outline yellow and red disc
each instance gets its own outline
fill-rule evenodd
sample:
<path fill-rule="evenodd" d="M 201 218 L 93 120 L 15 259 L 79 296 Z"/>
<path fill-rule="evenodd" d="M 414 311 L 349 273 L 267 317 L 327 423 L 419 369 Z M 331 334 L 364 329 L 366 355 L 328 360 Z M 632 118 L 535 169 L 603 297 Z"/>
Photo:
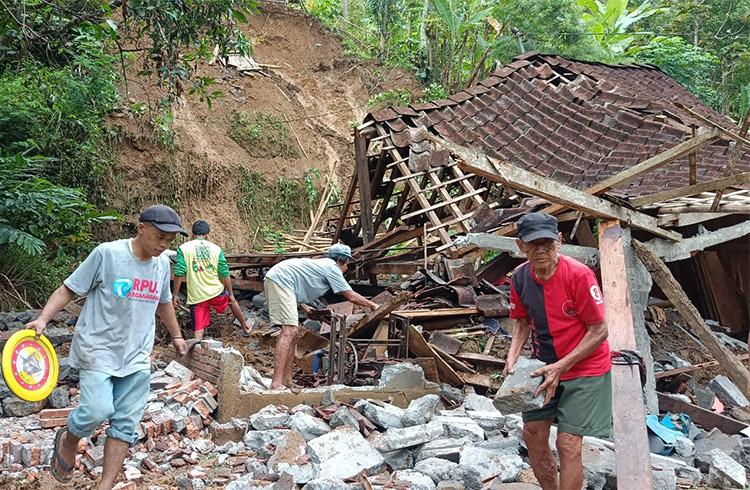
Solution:
<path fill-rule="evenodd" d="M 36 337 L 34 329 L 25 329 L 17 332 L 10 337 L 4 347 L 2 354 L 2 373 L 9 390 L 23 400 L 34 402 L 43 400 L 48 397 L 56 386 L 59 372 L 59 367 L 56 353 L 52 345 L 45 336 Z"/>

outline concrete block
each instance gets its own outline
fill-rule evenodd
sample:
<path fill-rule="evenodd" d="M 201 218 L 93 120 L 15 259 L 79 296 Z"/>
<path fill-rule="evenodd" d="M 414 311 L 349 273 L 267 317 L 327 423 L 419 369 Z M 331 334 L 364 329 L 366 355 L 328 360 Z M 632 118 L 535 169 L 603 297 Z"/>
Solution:
<path fill-rule="evenodd" d="M 487 449 L 500 453 L 507 454 L 518 454 L 521 447 L 521 441 L 519 437 L 513 436 L 506 437 L 495 437 L 489 440 L 477 442 L 473 444 L 476 447 Z"/>
<path fill-rule="evenodd" d="M 223 445 L 227 442 L 242 442 L 247 428 L 247 423 L 239 419 L 233 419 L 228 422 L 222 424 L 214 421 L 209 425 L 209 431 L 212 436 L 213 442 L 218 445 Z"/>
<path fill-rule="evenodd" d="M 452 480 L 445 480 L 447 481 L 442 481 L 437 484 L 436 490 L 465 490 L 465 486 L 462 481 Z"/>
<path fill-rule="evenodd" d="M 259 457 L 268 458 L 272 455 L 275 450 L 275 448 L 283 439 L 288 430 L 275 429 L 277 430 L 253 431 L 248 431 L 245 435 L 243 440 L 244 444 L 247 449 L 256 453 Z"/>
<path fill-rule="evenodd" d="M 303 488 L 303 490 L 350 490 L 350 486 L 341 480 L 329 478 L 319 478 L 309 481 Z"/>
<path fill-rule="evenodd" d="M 378 471 L 384 463 L 384 458 L 370 443 L 365 440 L 359 432 L 347 427 L 341 427 L 308 442 L 308 453 L 312 461 L 320 465 L 319 478 L 325 478 L 344 479 L 353 477 L 359 474 L 362 470 L 366 470 L 371 474 Z"/>
<path fill-rule="evenodd" d="M 442 438 L 434 440 L 423 445 L 418 451 L 416 455 L 417 462 L 430 458 L 440 458 L 458 463 L 460 453 L 460 449 L 467 445 L 475 444 L 469 437 L 456 438 Z"/>
<path fill-rule="evenodd" d="M 498 411 L 494 404 L 492 399 L 475 393 L 470 393 L 465 396 L 463 406 L 466 411 L 484 411 L 494 412 Z"/>
<path fill-rule="evenodd" d="M 657 471 L 653 471 L 652 474 L 653 490 L 676 490 L 677 486 L 677 477 L 674 470 L 670 468 L 666 468 Z"/>
<path fill-rule="evenodd" d="M 402 449 L 390 452 L 383 452 L 382 454 L 385 460 L 385 464 L 389 466 L 392 471 L 411 469 L 414 465 L 414 457 L 413 452 L 409 449 Z"/>
<path fill-rule="evenodd" d="M 689 439 L 685 437 L 678 437 L 675 443 L 674 447 L 677 454 L 685 458 L 692 457 L 695 453 L 695 444 Z"/>
<path fill-rule="evenodd" d="M 401 418 L 402 424 L 406 427 L 424 424 L 430 421 L 434 414 L 439 402 L 439 397 L 433 394 L 429 394 L 414 400 L 412 400 Z"/>
<path fill-rule="evenodd" d="M 437 416 L 433 418 L 432 422 L 440 422 L 443 426 L 443 435 L 447 437 L 456 438 L 466 437 L 473 441 L 480 441 L 485 439 L 485 434 L 483 429 L 473 420 L 467 417 L 455 417 Z"/>
<path fill-rule="evenodd" d="M 719 399 L 727 408 L 736 407 L 742 407 L 750 405 L 750 402 L 733 382 L 727 377 L 723 375 L 719 375 L 712 379 L 709 386 Z"/>
<path fill-rule="evenodd" d="M 414 470 L 401 470 L 395 472 L 391 477 L 391 481 L 395 487 L 399 487 L 404 482 L 408 482 L 410 490 L 433 490 L 437 487 L 431 477 Z"/>
<path fill-rule="evenodd" d="M 23 417 L 40 412 L 44 407 L 44 402 L 27 402 L 13 396 L 11 396 L 2 400 L 3 413 L 5 417 Z"/>
<path fill-rule="evenodd" d="M 265 482 L 256 481 L 252 475 L 244 475 L 238 479 L 230 482 L 223 488 L 226 490 L 272 490 L 272 485 L 266 485 Z"/>
<path fill-rule="evenodd" d="M 280 410 L 274 405 L 269 405 L 250 417 L 250 422 L 253 428 L 257 430 L 263 430 L 276 429 L 284 427 L 288 427 L 290 417 L 289 414 Z"/>
<path fill-rule="evenodd" d="M 677 478 L 687 480 L 694 486 L 699 486 L 703 478 L 702 473 L 696 467 L 690 466 L 685 465 L 674 469 Z"/>
<path fill-rule="evenodd" d="M 454 405 L 460 405 L 464 402 L 465 396 L 463 391 L 443 382 L 440 386 L 440 397 Z"/>
<path fill-rule="evenodd" d="M 245 466 L 245 473 L 252 476 L 257 477 L 268 474 L 269 470 L 267 466 L 261 461 L 255 458 L 251 458 L 246 461 Z"/>
<path fill-rule="evenodd" d="M 382 452 L 389 452 L 404 448 L 413 447 L 429 442 L 441 436 L 443 432 L 443 428 L 442 424 L 435 422 L 430 422 L 432 423 L 404 428 L 391 428 L 377 438 L 374 444 L 375 448 Z"/>
<path fill-rule="evenodd" d="M 288 473 L 292 476 L 296 484 L 303 484 L 316 478 L 318 473 L 318 465 L 311 463 L 306 453 L 307 445 L 301 433 L 292 430 L 285 434 L 273 455 L 268 461 L 268 467 L 270 471 L 276 474 Z"/>
<path fill-rule="evenodd" d="M 383 389 L 389 389 L 394 390 L 425 387 L 425 380 L 424 373 L 421 366 L 406 362 L 402 362 L 397 364 L 387 365 L 382 370 L 379 382 L 379 387 Z"/>
<path fill-rule="evenodd" d="M 504 427 L 505 421 L 505 416 L 493 407 L 493 411 L 483 411 L 467 410 L 466 415 L 473 420 L 487 432 L 495 432 L 499 431 Z"/>
<path fill-rule="evenodd" d="M 533 395 L 544 379 L 540 377 L 531 378 L 530 374 L 534 371 L 546 365 L 544 362 L 537 360 L 520 357 L 515 367 L 515 372 L 507 377 L 498 391 L 494 399 L 494 405 L 501 412 L 505 414 L 517 413 L 542 407 L 544 400 L 543 393 L 538 396 Z"/>
<path fill-rule="evenodd" d="M 460 466 L 472 468 L 478 471 L 482 480 L 495 476 L 504 482 L 514 481 L 520 472 L 527 467 L 526 463 L 517 455 L 511 455 L 499 453 L 488 449 L 479 448 L 471 446 L 467 446 L 461 450 L 459 464 Z"/>
<path fill-rule="evenodd" d="M 340 406 L 337 410 L 331 417 L 329 421 L 329 424 L 332 429 L 343 426 L 347 426 L 359 431 L 359 424 L 356 417 L 351 413 L 349 408 L 345 406 Z"/>
<path fill-rule="evenodd" d="M 441 481 L 452 479 L 450 478 L 455 475 L 459 466 L 457 463 L 443 459 L 437 458 L 429 458 L 415 464 L 414 470 L 426 475 L 430 477 L 436 485 Z"/>
<path fill-rule="evenodd" d="M 172 377 L 184 382 L 192 381 L 195 377 L 195 375 L 190 369 L 175 361 L 171 361 L 164 370 L 165 374 Z"/>
<path fill-rule="evenodd" d="M 383 404 L 382 406 L 366 400 L 363 400 L 354 405 L 359 412 L 377 425 L 385 429 L 396 428 L 403 428 L 402 418 L 405 410 L 387 403 Z"/>
<path fill-rule="evenodd" d="M 314 408 L 312 406 L 304 404 L 299 404 L 294 407 L 290 411 L 292 415 L 293 415 L 299 412 L 305 413 L 311 416 L 316 416 L 316 412 Z"/>
<path fill-rule="evenodd" d="M 67 408 L 70 404 L 69 391 L 67 386 L 58 386 L 53 390 L 48 399 L 49 403 L 52 408 L 58 409 Z"/>
<path fill-rule="evenodd" d="M 714 486 L 718 488 L 745 488 L 747 482 L 745 469 L 741 464 L 734 460 L 723 451 L 717 448 L 708 452 L 712 459 L 708 477 L 708 482 L 710 486 Z"/>
<path fill-rule="evenodd" d="M 301 434 L 305 441 L 309 441 L 315 438 L 325 434 L 331 431 L 331 429 L 327 423 L 321 419 L 312 416 L 303 412 L 296 412 L 289 419 L 289 427 L 292 429 L 297 431 Z"/>

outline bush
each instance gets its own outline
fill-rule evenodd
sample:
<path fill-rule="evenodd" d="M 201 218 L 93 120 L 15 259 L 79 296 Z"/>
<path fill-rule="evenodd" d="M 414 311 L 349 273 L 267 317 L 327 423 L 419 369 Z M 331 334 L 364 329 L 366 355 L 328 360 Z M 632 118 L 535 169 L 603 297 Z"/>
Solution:
<path fill-rule="evenodd" d="M 253 157 L 259 158 L 280 156 L 290 158 L 298 157 L 296 149 L 290 142 L 286 124 L 276 116 L 257 111 L 250 113 L 243 111 L 235 111 L 232 115 L 229 123 L 230 129 L 229 136 L 242 147 Z"/>

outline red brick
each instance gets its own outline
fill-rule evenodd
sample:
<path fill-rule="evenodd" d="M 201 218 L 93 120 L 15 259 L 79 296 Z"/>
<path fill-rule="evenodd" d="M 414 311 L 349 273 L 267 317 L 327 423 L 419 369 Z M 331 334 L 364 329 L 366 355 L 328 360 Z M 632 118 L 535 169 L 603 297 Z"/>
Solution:
<path fill-rule="evenodd" d="M 54 418 L 52 419 L 42 419 L 38 422 L 40 422 L 40 428 L 46 429 L 55 428 L 65 426 L 67 422 L 67 418 Z"/>
<path fill-rule="evenodd" d="M 207 381 L 203 381 L 202 388 L 206 390 L 211 396 L 215 397 L 218 395 L 218 391 L 216 387 L 211 383 Z"/>
<path fill-rule="evenodd" d="M 66 408 L 62 409 L 46 409 L 39 412 L 39 419 L 50 419 L 65 418 L 76 408 Z"/>

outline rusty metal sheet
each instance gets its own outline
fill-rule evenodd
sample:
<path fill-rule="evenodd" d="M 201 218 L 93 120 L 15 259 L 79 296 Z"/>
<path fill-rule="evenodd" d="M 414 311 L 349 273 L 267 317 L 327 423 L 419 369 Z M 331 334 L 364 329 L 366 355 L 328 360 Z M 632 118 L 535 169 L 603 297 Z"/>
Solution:
<path fill-rule="evenodd" d="M 493 317 L 508 316 L 510 312 L 508 301 L 504 294 L 486 294 L 477 296 L 476 303 L 477 308 L 481 310 L 485 317 Z"/>
<path fill-rule="evenodd" d="M 450 288 L 455 292 L 460 306 L 469 307 L 476 305 L 476 293 L 472 287 L 461 286 L 451 285 Z"/>

